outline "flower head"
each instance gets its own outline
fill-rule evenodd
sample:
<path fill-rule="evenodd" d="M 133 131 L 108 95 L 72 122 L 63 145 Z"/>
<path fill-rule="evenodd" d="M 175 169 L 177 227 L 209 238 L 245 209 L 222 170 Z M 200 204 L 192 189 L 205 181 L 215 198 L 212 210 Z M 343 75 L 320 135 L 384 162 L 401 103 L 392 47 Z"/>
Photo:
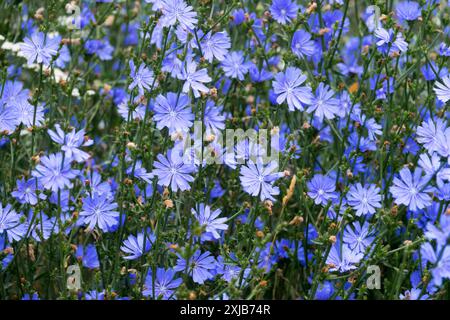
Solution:
<path fill-rule="evenodd" d="M 208 76 L 206 67 L 197 71 L 197 63 L 191 59 L 190 59 L 185 63 L 185 67 L 181 69 L 181 73 L 178 78 L 185 81 L 182 89 L 184 93 L 188 93 L 191 87 L 193 92 L 196 98 L 200 97 L 200 92 L 207 93 L 210 91 L 203 83 L 209 83 L 212 79 Z"/>
<path fill-rule="evenodd" d="M 282 24 L 286 24 L 291 22 L 291 20 L 296 18 L 298 13 L 299 7 L 296 3 L 296 1 L 288 0 L 273 0 L 270 7 L 270 11 L 272 16 L 278 23 Z"/>
<path fill-rule="evenodd" d="M 189 183 L 194 181 L 194 179 L 191 174 L 191 173 L 195 171 L 195 167 L 192 165 L 184 163 L 182 158 L 176 156 L 172 157 L 172 151 L 169 151 L 167 159 L 164 155 L 160 154 L 157 157 L 158 161 L 153 162 L 155 168 L 152 173 L 158 177 L 158 184 L 162 186 L 170 186 L 171 190 L 175 192 L 179 190 L 183 191 L 191 189 Z"/>
<path fill-rule="evenodd" d="M 278 165 L 273 161 L 265 165 L 260 161 L 256 161 L 256 164 L 249 160 L 247 166 L 242 166 L 240 172 L 240 178 L 241 184 L 245 192 L 246 192 L 253 196 L 259 196 L 262 202 L 267 199 L 275 201 L 274 195 L 278 195 L 280 191 L 278 187 L 272 184 L 283 174 L 276 171 Z"/>
<path fill-rule="evenodd" d="M 21 220 L 21 215 L 16 213 L 16 212 L 9 203 L 4 207 L 0 202 L 0 236 L 6 234 L 9 242 L 15 241 L 19 241 L 25 234 L 27 230 L 27 226 Z"/>
<path fill-rule="evenodd" d="M 45 156 L 40 159 L 40 162 L 32 172 L 32 176 L 37 178 L 40 184 L 42 184 L 45 189 L 50 189 L 55 192 L 66 187 L 70 189 L 73 185 L 70 180 L 74 178 L 79 174 L 79 170 L 71 169 L 70 159 L 65 158 L 61 153 L 56 153 Z"/>
<path fill-rule="evenodd" d="M 198 21 L 197 16 L 197 12 L 193 11 L 193 7 L 186 4 L 185 0 L 162 0 L 161 7 L 163 13 L 162 20 L 164 26 L 173 26 L 178 22 L 184 29 L 188 29 L 192 30 L 196 25 Z"/>
<path fill-rule="evenodd" d="M 395 203 L 406 205 L 410 210 L 415 211 L 418 209 L 423 209 L 431 204 L 431 197 L 426 193 L 431 190 L 427 185 L 429 181 L 429 177 L 422 177 L 422 169 L 416 168 L 413 176 L 408 168 L 404 168 L 399 172 L 400 177 L 395 177 L 393 181 L 393 186 L 390 187 L 390 191 L 395 199 Z"/>
<path fill-rule="evenodd" d="M 358 222 L 353 225 L 354 226 L 348 225 L 345 229 L 345 231 L 343 239 L 344 243 L 349 246 L 350 249 L 360 253 L 364 253 L 367 247 L 371 245 L 375 238 L 374 234 L 370 229 L 369 223 L 367 221 L 362 224 Z"/>
<path fill-rule="evenodd" d="M 335 181 L 329 177 L 320 174 L 316 174 L 311 181 L 307 183 L 308 189 L 309 189 L 308 194 L 314 201 L 317 205 L 321 204 L 322 205 L 326 205 L 329 200 L 333 200 L 337 198 L 335 192 L 336 188 Z"/>
<path fill-rule="evenodd" d="M 279 105 L 287 101 L 290 112 L 296 109 L 302 111 L 304 110 L 304 106 L 310 104 L 313 98 L 312 91 L 309 86 L 300 86 L 305 82 L 307 78 L 305 75 L 303 75 L 300 69 L 293 67 L 288 67 L 284 73 L 281 72 L 276 75 L 273 84 L 274 93 L 277 95 L 276 101 Z"/>
<path fill-rule="evenodd" d="M 185 258 L 178 254 L 177 253 L 178 258 L 176 266 L 174 268 L 175 271 L 185 272 L 187 269 L 188 274 L 192 276 L 194 282 L 199 284 L 203 284 L 207 280 L 213 278 L 213 272 L 216 268 L 217 263 L 215 259 L 208 250 L 202 254 L 200 250 L 197 250 L 189 259 L 185 259 Z"/>
<path fill-rule="evenodd" d="M 97 226 L 104 232 L 108 232 L 113 230 L 117 226 L 119 222 L 119 212 L 114 210 L 119 206 L 111 200 L 104 193 L 103 195 L 93 194 L 93 198 L 89 196 L 83 199 L 83 203 L 82 210 L 80 213 L 80 217 L 83 224 L 88 225 L 89 229 L 93 229 Z"/>
<path fill-rule="evenodd" d="M 359 216 L 367 214 L 375 214 L 375 208 L 381 208 L 381 200 L 380 189 L 373 184 L 363 187 L 360 182 L 355 185 L 352 185 L 347 195 L 347 200 L 349 205 L 356 211 L 356 215 Z"/>
<path fill-rule="evenodd" d="M 240 51 L 234 51 L 227 54 L 223 60 L 221 61 L 221 65 L 224 72 L 227 77 L 236 78 L 242 81 L 244 78 L 245 74 L 247 74 L 249 70 L 249 65 L 245 61 L 243 53 Z"/>
<path fill-rule="evenodd" d="M 420 5 L 416 2 L 407 0 L 408 1 L 399 2 L 397 5 L 396 9 L 396 13 L 400 20 L 412 21 L 415 20 L 420 17 L 421 13 Z"/>
<path fill-rule="evenodd" d="M 155 113 L 153 117 L 157 124 L 157 128 L 161 130 L 165 127 L 168 128 L 170 133 L 174 131 L 187 131 L 193 124 L 194 116 L 190 110 L 189 101 L 189 97 L 185 94 L 177 94 L 172 92 L 168 92 L 166 97 L 161 94 L 156 97 L 154 109 Z"/>
<path fill-rule="evenodd" d="M 291 48 L 294 54 L 298 56 L 300 58 L 308 57 L 312 56 L 315 52 L 315 45 L 313 41 L 311 39 L 311 35 L 307 32 L 303 30 L 299 30 L 294 33 L 291 44 Z"/>
<path fill-rule="evenodd" d="M 89 139 L 86 139 L 85 134 L 84 128 L 77 132 L 76 132 L 74 127 L 71 132 L 66 134 L 61 128 L 59 124 L 56 124 L 55 127 L 56 131 L 50 130 L 49 128 L 48 133 L 53 141 L 61 145 L 61 149 L 65 154 L 65 158 L 69 161 L 83 162 L 87 160 L 90 156 L 89 154 L 79 149 L 82 146 L 89 146 L 93 144 L 93 140 Z"/>
<path fill-rule="evenodd" d="M 217 218 L 221 213 L 221 209 L 217 209 L 211 212 L 211 208 L 207 205 L 202 203 L 198 205 L 198 210 L 192 209 L 190 210 L 200 225 L 205 228 L 205 233 L 202 234 L 202 240 L 205 241 L 212 240 L 216 239 L 216 240 L 220 238 L 219 231 L 225 230 L 229 229 L 226 223 L 227 218 Z"/>
<path fill-rule="evenodd" d="M 174 292 L 182 283 L 182 278 L 175 278 L 175 274 L 174 270 L 161 268 L 156 268 L 156 277 L 154 278 L 151 270 L 149 271 L 145 280 L 144 289 L 142 293 L 145 296 L 149 296 L 155 299 L 162 297 L 162 299 L 167 300 L 175 297 Z"/>
<path fill-rule="evenodd" d="M 28 66 L 34 63 L 34 62 L 41 63 L 46 66 L 50 65 L 52 58 L 57 55 L 58 49 L 61 41 L 61 37 L 57 36 L 52 38 L 42 32 L 32 33 L 31 38 L 25 38 L 24 43 L 20 45 L 22 55 L 27 59 Z"/>
<path fill-rule="evenodd" d="M 440 81 L 436 81 L 435 85 L 433 89 L 436 94 L 437 98 L 444 103 L 445 103 L 450 100 L 450 75 L 447 75 L 447 76 L 440 79 Z"/>
<path fill-rule="evenodd" d="M 142 62 L 137 70 L 133 60 L 130 60 L 129 64 L 130 66 L 130 76 L 133 80 L 131 84 L 129 85 L 128 89 L 133 90 L 137 86 L 140 96 L 144 95 L 145 90 L 149 91 L 154 83 L 155 80 L 153 72 Z"/>
<path fill-rule="evenodd" d="M 231 42 L 228 35 L 225 31 L 223 32 L 218 32 L 213 34 L 210 32 L 206 34 L 200 44 L 203 54 L 204 58 L 211 63 L 213 62 L 213 58 L 215 58 L 219 61 L 223 61 L 229 50 L 231 46 Z"/>
<path fill-rule="evenodd" d="M 327 85 L 321 82 L 317 88 L 315 97 L 311 100 L 311 104 L 306 111 L 309 113 L 314 112 L 314 116 L 320 120 L 318 121 L 323 121 L 323 118 L 330 119 L 334 119 L 335 115 L 339 113 L 339 99 L 334 98 L 334 91 Z"/>
<path fill-rule="evenodd" d="M 137 259 L 150 250 L 153 242 L 156 240 L 155 236 L 148 230 L 147 232 L 143 231 L 138 233 L 136 236 L 130 234 L 127 239 L 124 240 L 123 244 L 120 248 L 124 253 L 129 254 L 123 258 L 129 260 L 133 260 Z"/>

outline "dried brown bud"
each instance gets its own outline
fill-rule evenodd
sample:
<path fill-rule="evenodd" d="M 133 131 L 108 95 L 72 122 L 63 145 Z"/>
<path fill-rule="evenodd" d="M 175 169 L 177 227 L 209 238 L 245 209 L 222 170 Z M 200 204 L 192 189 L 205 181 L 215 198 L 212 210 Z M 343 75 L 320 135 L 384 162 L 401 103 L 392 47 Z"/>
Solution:
<path fill-rule="evenodd" d="M 289 223 L 289 225 L 293 225 L 295 226 L 300 224 L 304 221 L 303 217 L 299 216 L 294 216 L 294 217 Z"/>
<path fill-rule="evenodd" d="M 272 212 L 273 202 L 270 200 L 265 200 L 264 203 L 265 208 L 266 208 L 271 216 Z"/>
<path fill-rule="evenodd" d="M 306 130 L 310 128 L 311 128 L 311 126 L 308 122 L 304 122 L 302 126 L 303 129 Z"/>
<path fill-rule="evenodd" d="M 353 178 L 353 174 L 351 170 L 349 169 L 347 169 L 346 174 L 349 179 L 352 179 Z"/>
<path fill-rule="evenodd" d="M 408 246 L 412 245 L 413 242 L 410 240 L 406 240 L 402 243 L 406 246 Z"/>
<path fill-rule="evenodd" d="M 329 237 L 329 241 L 334 244 L 335 242 L 336 244 L 337 238 L 336 240 L 336 236 L 333 235 Z"/>
<path fill-rule="evenodd" d="M 196 300 L 197 298 L 197 294 L 193 291 L 189 292 L 189 294 L 188 299 L 191 300 Z"/>
<path fill-rule="evenodd" d="M 330 32 L 331 31 L 330 28 L 322 28 L 320 29 L 318 34 L 321 36 L 322 36 Z"/>
<path fill-rule="evenodd" d="M 169 209 L 174 207 L 174 204 L 172 200 L 168 199 L 167 199 L 163 201 L 164 205 L 165 205 L 166 209 Z"/>
<path fill-rule="evenodd" d="M 34 17 L 37 20 L 44 20 L 44 15 L 45 9 L 42 7 L 41 7 L 35 12 Z"/>
<path fill-rule="evenodd" d="M 32 157 L 32 161 L 36 163 L 36 164 L 40 162 L 40 155 L 38 154 L 33 156 Z"/>
<path fill-rule="evenodd" d="M 217 88 L 214 87 L 210 89 L 210 94 L 213 98 L 217 98 L 218 94 L 218 92 Z"/>
<path fill-rule="evenodd" d="M 128 149 L 132 150 L 136 149 L 137 146 L 136 145 L 134 142 L 128 142 L 127 145 L 126 145 Z"/>
<path fill-rule="evenodd" d="M 398 214 L 398 207 L 399 206 L 395 205 L 391 208 L 391 213 L 394 217 L 395 216 Z"/>
<path fill-rule="evenodd" d="M 307 15 L 308 14 L 309 15 L 315 11 L 317 7 L 317 3 L 316 2 L 312 2 L 307 8 L 305 11 Z"/>
<path fill-rule="evenodd" d="M 261 231 L 259 230 L 255 232 L 256 236 L 256 237 L 261 238 L 265 237 L 264 236 L 264 233 Z"/>

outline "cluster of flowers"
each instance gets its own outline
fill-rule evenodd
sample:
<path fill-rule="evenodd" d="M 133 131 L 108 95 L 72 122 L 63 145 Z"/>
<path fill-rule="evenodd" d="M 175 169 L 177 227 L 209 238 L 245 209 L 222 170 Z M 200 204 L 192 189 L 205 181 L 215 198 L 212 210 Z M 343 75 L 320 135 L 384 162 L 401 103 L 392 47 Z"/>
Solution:
<path fill-rule="evenodd" d="M 358 1 L 341 0 L 201 1 L 174 0 L 104 1 L 55 2 L 47 9 L 34 2 L 16 7 L 4 0 L 0 31 L 0 65 L 2 69 L 0 100 L 0 167 L 0 297 L 31 299 L 197 299 L 259 298 L 304 299 L 438 299 L 449 296 L 450 266 L 450 133 L 449 116 L 450 86 L 449 7 L 443 0 L 387 1 L 377 7 Z M 271 146 L 246 137 L 230 149 L 219 139 L 228 129 L 269 131 L 279 159 L 263 160 Z M 381 268 L 381 287 L 367 289 L 368 266 Z M 79 288 L 69 284 L 74 278 L 65 272 L 70 264 L 81 267 Z M 196 120 L 202 124 L 200 140 L 193 131 Z M 195 141 L 186 152 L 185 141 Z"/>

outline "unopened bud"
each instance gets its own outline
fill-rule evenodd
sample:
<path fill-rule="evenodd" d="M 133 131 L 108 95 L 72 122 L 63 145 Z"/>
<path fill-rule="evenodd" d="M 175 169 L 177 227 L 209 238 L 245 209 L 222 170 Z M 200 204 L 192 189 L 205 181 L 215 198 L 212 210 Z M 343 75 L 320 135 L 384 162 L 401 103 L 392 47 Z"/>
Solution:
<path fill-rule="evenodd" d="M 137 149 L 136 148 L 136 144 L 133 142 L 128 142 L 127 144 L 127 148 L 131 150 Z"/>
<path fill-rule="evenodd" d="M 329 237 L 329 241 L 334 244 L 335 242 L 336 244 L 337 238 L 336 240 L 336 236 L 333 235 Z"/>

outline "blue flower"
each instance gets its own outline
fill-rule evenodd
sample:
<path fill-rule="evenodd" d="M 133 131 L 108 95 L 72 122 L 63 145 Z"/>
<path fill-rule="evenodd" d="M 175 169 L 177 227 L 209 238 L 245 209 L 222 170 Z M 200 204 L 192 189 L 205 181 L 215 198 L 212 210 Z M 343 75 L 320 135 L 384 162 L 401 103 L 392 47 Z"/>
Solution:
<path fill-rule="evenodd" d="M 387 30 L 381 27 L 375 30 L 374 34 L 378 38 L 377 45 L 382 53 L 387 53 L 391 54 L 395 52 L 406 52 L 408 48 L 408 43 L 405 41 L 401 32 L 399 32 L 395 35 L 392 29 Z M 390 45 L 390 50 L 389 47 Z M 389 52 L 388 51 L 389 48 Z"/>
<path fill-rule="evenodd" d="M 197 18 L 197 13 L 194 11 L 192 6 L 188 6 L 184 0 L 162 0 L 161 4 L 163 13 L 162 20 L 164 26 L 174 26 L 178 21 L 183 28 L 192 30 L 198 22 Z"/>
<path fill-rule="evenodd" d="M 290 23 L 293 18 L 294 20 L 297 16 L 299 8 L 295 1 L 289 0 L 273 0 L 270 8 L 270 12 L 272 16 L 278 23 L 283 24 Z"/>
<path fill-rule="evenodd" d="M 389 190 L 395 199 L 395 203 L 406 205 L 410 210 L 415 211 L 418 209 L 422 209 L 430 205 L 431 205 L 431 197 L 427 193 L 430 189 L 427 185 L 429 181 L 429 177 L 422 177 L 422 169 L 416 168 L 413 176 L 408 168 L 403 168 L 400 172 L 400 177 L 395 177 L 393 181 L 393 186 L 391 186 Z"/>
<path fill-rule="evenodd" d="M 130 60 L 129 64 L 130 68 L 130 76 L 133 80 L 131 84 L 129 85 L 128 90 L 132 90 L 136 87 L 138 87 L 138 91 L 140 96 L 144 95 L 144 90 L 149 91 L 153 85 L 155 80 L 153 72 L 142 63 L 137 70 L 133 60 Z"/>
<path fill-rule="evenodd" d="M 4 207 L 0 202 L 0 236 L 7 235 L 9 242 L 16 241 L 20 240 L 25 234 L 27 230 L 26 224 L 21 222 L 21 214 L 17 214 L 10 204 L 8 204 Z"/>
<path fill-rule="evenodd" d="M 223 106 L 216 106 L 212 100 L 207 100 L 204 112 L 204 123 L 207 132 L 210 131 L 213 133 L 218 133 L 222 130 L 225 129 L 225 117 L 226 116 L 222 115 Z"/>
<path fill-rule="evenodd" d="M 193 125 L 194 115 L 193 115 L 189 105 L 189 97 L 185 94 L 177 94 L 172 92 L 168 92 L 166 97 L 161 94 L 156 97 L 154 108 L 155 113 L 153 117 L 154 121 L 156 121 L 158 129 L 168 128 L 170 133 L 174 131 L 186 131 Z"/>
<path fill-rule="evenodd" d="M 356 269 L 356 265 L 360 262 L 364 255 L 364 254 L 356 250 L 350 249 L 346 244 L 340 245 L 338 240 L 331 248 L 329 254 L 325 263 L 330 267 L 329 272 L 337 271 L 341 273 Z"/>
<path fill-rule="evenodd" d="M 420 251 L 422 258 L 423 263 L 431 263 L 431 272 L 433 283 L 437 286 L 441 286 L 444 279 L 450 279 L 450 246 L 443 247 L 438 245 L 435 250 L 429 242 L 422 244 Z"/>
<path fill-rule="evenodd" d="M 442 214 L 439 221 L 439 228 L 435 226 L 433 221 L 426 224 L 425 232 L 424 233 L 425 237 L 429 240 L 436 240 L 436 243 L 440 246 L 446 246 L 447 244 L 448 239 L 450 235 L 450 217 L 446 214 Z"/>
<path fill-rule="evenodd" d="M 104 40 L 90 40 L 86 41 L 85 46 L 86 52 L 89 54 L 96 54 L 101 61 L 107 61 L 112 59 L 112 54 L 114 51 L 114 47 L 112 47 L 107 39 L 102 39 Z"/>
<path fill-rule="evenodd" d="M 194 282 L 199 284 L 203 284 L 207 280 L 212 279 L 214 276 L 212 272 L 216 269 L 217 263 L 215 259 L 208 250 L 202 254 L 200 250 L 198 250 L 188 259 L 186 259 L 177 253 L 178 258 L 176 266 L 174 268 L 175 271 L 185 272 L 187 269 L 187 273 L 192 276 Z"/>
<path fill-rule="evenodd" d="M 312 91 L 310 87 L 306 86 L 300 86 L 305 82 L 307 78 L 305 75 L 303 75 L 300 69 L 293 67 L 288 67 L 284 73 L 281 72 L 276 75 L 273 84 L 274 93 L 277 95 L 276 101 L 279 105 L 285 102 L 283 101 L 287 101 L 290 112 L 296 109 L 302 111 L 304 110 L 304 106 L 310 104 L 313 98 Z"/>
<path fill-rule="evenodd" d="M 28 217 L 28 224 L 27 229 L 31 230 L 27 235 L 31 235 L 36 242 L 40 242 L 49 239 L 53 233 L 58 233 L 59 231 L 58 225 L 56 217 L 49 217 L 44 213 L 36 213 L 36 218 L 33 224 L 31 224 L 34 215 L 34 211 L 30 210 Z"/>
<path fill-rule="evenodd" d="M 211 207 L 202 203 L 198 205 L 198 211 L 192 208 L 191 211 L 194 216 L 200 225 L 200 226 L 205 228 L 205 233 L 202 234 L 201 238 L 203 241 L 207 241 L 217 239 L 221 238 L 220 237 L 219 231 L 227 230 L 228 228 L 227 222 L 227 218 L 221 217 L 223 218 L 217 218 L 221 213 L 221 209 L 217 209 L 211 212 Z"/>
<path fill-rule="evenodd" d="M 308 189 L 308 196 L 311 197 L 316 205 L 327 205 L 328 201 L 333 200 L 337 198 L 337 196 L 335 192 L 336 188 L 335 181 L 329 177 L 320 174 L 316 174 L 311 181 L 307 183 Z"/>
<path fill-rule="evenodd" d="M 420 7 L 418 3 L 413 1 L 404 1 L 399 3 L 398 2 L 396 9 L 396 13 L 400 21 L 406 20 L 407 21 L 411 21 L 415 20 L 420 17 L 421 13 L 421 11 Z"/>
<path fill-rule="evenodd" d="M 147 297 L 149 296 L 155 299 L 160 297 L 164 300 L 168 300 L 172 298 L 176 298 L 174 292 L 183 282 L 181 278 L 175 278 L 175 272 L 170 269 L 166 270 L 163 268 L 157 268 L 156 272 L 156 276 L 157 277 L 153 278 L 152 271 L 149 271 L 145 280 L 144 289 L 142 294 Z"/>
<path fill-rule="evenodd" d="M 17 124 L 23 123 L 27 128 L 34 126 L 41 126 L 44 121 L 44 108 L 42 104 L 38 104 L 36 107 L 32 105 L 27 101 L 23 101 L 23 102 L 17 105 L 15 109 L 15 113 L 17 118 L 16 120 Z"/>
<path fill-rule="evenodd" d="M 299 30 L 294 33 L 291 44 L 291 48 L 294 54 L 295 54 L 300 58 L 308 57 L 312 56 L 315 52 L 315 45 L 313 41 L 311 39 L 311 35 L 307 32 L 303 30 Z"/>
<path fill-rule="evenodd" d="M 61 41 L 61 37 L 59 36 L 51 37 L 41 32 L 31 34 L 31 38 L 25 38 L 20 47 L 21 52 L 27 60 L 28 65 L 35 63 L 33 62 L 41 63 L 46 66 L 49 66 L 53 58 L 53 57 L 57 55 L 59 46 Z"/>
<path fill-rule="evenodd" d="M 123 245 L 120 248 L 122 251 L 130 255 L 124 257 L 124 259 L 129 260 L 133 260 L 137 259 L 147 252 L 151 249 L 152 245 L 156 238 L 153 234 L 151 234 L 150 230 L 147 230 L 147 235 L 145 231 L 140 232 L 135 236 L 133 235 L 129 235 L 128 238 L 123 241 Z"/>
<path fill-rule="evenodd" d="M 437 76 L 440 78 L 442 78 L 449 74 L 448 69 L 445 67 L 440 68 L 436 65 L 434 61 L 431 61 L 431 63 L 427 63 L 423 66 L 421 68 L 422 73 L 426 81 L 431 81 L 435 80 Z"/>
<path fill-rule="evenodd" d="M 85 136 L 85 130 L 83 129 L 77 132 L 76 132 L 74 127 L 71 132 L 66 134 L 61 128 L 59 124 L 55 125 L 56 132 L 49 129 L 48 132 L 53 141 L 61 145 L 61 150 L 65 152 L 65 156 L 66 160 L 71 161 L 73 160 L 80 163 L 86 161 L 90 156 L 89 154 L 79 149 L 82 146 L 89 146 L 93 144 L 93 140 L 89 139 Z"/>
<path fill-rule="evenodd" d="M 69 63 L 71 61 L 71 57 L 70 52 L 67 46 L 65 45 L 63 45 L 60 50 L 59 53 L 59 54 L 55 62 L 55 65 L 59 68 L 65 68 L 68 62 Z"/>
<path fill-rule="evenodd" d="M 204 58 L 211 63 L 213 62 L 213 58 L 215 58 L 219 61 L 223 61 L 228 52 L 231 47 L 231 42 L 229 36 L 224 30 L 223 32 L 218 32 L 213 34 L 210 32 L 206 34 L 200 44 Z"/>
<path fill-rule="evenodd" d="M 191 87 L 195 98 L 201 97 L 199 92 L 208 93 L 209 89 L 202 83 L 209 83 L 212 79 L 208 76 L 206 67 L 197 71 L 197 63 L 191 59 L 188 59 L 185 64 L 185 67 L 181 69 L 181 72 L 179 76 L 179 80 L 185 80 L 184 84 L 182 89 L 184 93 L 188 93 Z"/>
<path fill-rule="evenodd" d="M 243 285 L 246 283 L 251 271 L 250 268 L 246 268 L 243 272 L 242 271 L 242 268 L 236 265 L 237 261 L 236 256 L 231 252 L 227 262 L 222 256 L 218 256 L 217 261 L 217 265 L 216 272 L 221 275 L 226 282 L 231 283 L 234 279 L 239 280 L 240 275 L 242 274 L 243 283 L 240 284 Z"/>
<path fill-rule="evenodd" d="M 40 162 L 32 172 L 32 176 L 37 178 L 40 184 L 42 184 L 45 189 L 50 189 L 55 192 L 66 187 L 71 188 L 73 185 L 70 180 L 76 177 L 79 173 L 79 171 L 71 168 L 70 159 L 64 158 L 62 153 L 56 153 L 45 156 L 40 159 Z"/>
<path fill-rule="evenodd" d="M 240 51 L 235 51 L 228 53 L 221 63 L 222 68 L 224 72 L 227 77 L 236 78 L 242 81 L 244 78 L 245 74 L 247 74 L 249 70 L 249 65 L 245 61 L 243 53 Z"/>
<path fill-rule="evenodd" d="M 424 121 L 419 127 L 418 125 L 416 133 L 417 135 L 417 141 L 420 143 L 431 153 L 440 149 L 440 141 L 439 137 L 444 135 L 445 130 L 446 132 L 446 125 L 442 119 L 438 118 L 434 119 L 430 118 L 426 121 Z"/>
<path fill-rule="evenodd" d="M 334 119 L 335 115 L 339 113 L 339 99 L 333 98 L 334 94 L 335 94 L 333 90 L 327 85 L 321 82 L 317 88 L 315 97 L 311 100 L 310 105 L 307 110 L 308 113 L 314 112 L 314 116 L 320 120 L 318 121 L 323 121 L 323 118 L 330 119 Z"/>
<path fill-rule="evenodd" d="M 38 197 L 36 193 L 36 187 L 40 185 L 37 184 L 36 178 L 31 178 L 27 180 L 23 179 L 16 181 L 17 185 L 17 190 L 13 191 L 11 195 L 16 198 L 19 202 L 23 204 L 27 203 L 31 205 L 36 205 L 38 201 Z M 41 194 L 39 197 L 42 199 L 45 199 L 45 195 Z"/>
<path fill-rule="evenodd" d="M 343 239 L 344 243 L 348 245 L 351 250 L 356 250 L 357 252 L 364 253 L 367 247 L 369 247 L 373 242 L 375 238 L 373 232 L 371 232 L 369 223 L 366 220 L 362 226 L 360 222 L 355 223 L 353 226 L 349 225 L 345 228 L 344 236 Z"/>
<path fill-rule="evenodd" d="M 4 105 L 7 107 L 16 108 L 20 105 L 24 103 L 28 102 L 30 91 L 27 89 L 23 89 L 23 83 L 18 81 L 6 81 L 4 84 L 3 91 L 1 95 L 0 101 L 0 105 Z"/>
<path fill-rule="evenodd" d="M 40 300 L 38 294 L 36 293 L 34 293 L 31 295 L 27 293 L 25 294 L 24 295 L 21 300 L 26 300 L 24 301 L 31 300 Z"/>
<path fill-rule="evenodd" d="M 445 103 L 450 100 L 450 75 L 448 75 L 440 79 L 440 81 L 436 81 L 433 89 L 436 94 L 437 98 L 442 102 Z"/>
<path fill-rule="evenodd" d="M 1 106 L 0 104 L 0 132 L 3 132 L 8 134 L 12 134 L 15 130 L 18 124 L 17 119 L 18 121 L 17 116 L 16 109 L 11 107 Z"/>
<path fill-rule="evenodd" d="M 112 231 L 114 227 L 118 226 L 119 220 L 119 212 L 114 210 L 119 206 L 104 195 L 93 194 L 93 197 L 87 197 L 83 199 L 83 203 L 82 210 L 79 215 L 83 224 L 88 225 L 89 229 L 93 229 L 97 226 L 104 232 Z"/>
<path fill-rule="evenodd" d="M 195 167 L 192 165 L 183 163 L 183 160 L 176 156 L 172 157 L 172 152 L 173 151 L 169 150 L 167 159 L 163 154 L 158 154 L 157 159 L 159 160 L 154 162 L 154 166 L 155 168 L 152 173 L 158 177 L 158 185 L 165 186 L 170 186 L 172 191 L 177 192 L 175 191 L 182 190 L 180 191 L 190 190 L 190 186 L 189 183 L 195 181 L 191 174 L 195 171 Z"/>
<path fill-rule="evenodd" d="M 280 191 L 279 188 L 273 185 L 274 182 L 284 174 L 276 171 L 277 167 L 278 169 L 277 163 L 273 161 L 267 164 L 263 164 L 262 161 L 257 161 L 256 164 L 249 160 L 247 166 L 242 166 L 240 172 L 240 180 L 244 191 L 255 197 L 259 196 L 262 202 L 267 199 L 275 201 L 274 195 L 278 195 Z"/>
<path fill-rule="evenodd" d="M 132 175 L 133 172 L 134 176 L 139 178 L 148 183 L 151 183 L 151 179 L 153 178 L 153 174 L 148 172 L 147 171 L 143 166 L 142 168 L 142 162 L 141 160 L 137 160 L 133 168 L 133 165 L 128 168 L 126 172 L 128 175 Z"/>
<path fill-rule="evenodd" d="M 407 290 L 403 293 L 399 295 L 399 299 L 402 300 L 428 300 L 429 296 L 428 294 L 422 294 L 422 290 L 418 288 L 412 288 L 411 290 Z"/>
<path fill-rule="evenodd" d="M 347 195 L 347 200 L 349 205 L 356 211 L 356 215 L 359 216 L 369 214 L 374 214 L 376 208 L 381 208 L 381 200 L 380 189 L 373 184 L 363 187 L 360 182 L 355 185 L 352 185 Z"/>
<path fill-rule="evenodd" d="M 255 255 L 257 255 L 257 264 L 258 268 L 264 270 L 265 273 L 269 273 L 274 265 L 277 263 L 277 258 L 275 254 L 272 254 L 273 250 L 273 246 L 271 242 L 269 242 L 263 247 L 257 247 L 255 251 Z"/>
<path fill-rule="evenodd" d="M 100 267 L 100 264 L 97 252 L 95 245 L 89 243 L 86 247 L 80 244 L 78 246 L 77 244 L 77 249 L 75 254 L 77 259 L 81 260 L 84 267 L 91 269 L 95 269 Z"/>

